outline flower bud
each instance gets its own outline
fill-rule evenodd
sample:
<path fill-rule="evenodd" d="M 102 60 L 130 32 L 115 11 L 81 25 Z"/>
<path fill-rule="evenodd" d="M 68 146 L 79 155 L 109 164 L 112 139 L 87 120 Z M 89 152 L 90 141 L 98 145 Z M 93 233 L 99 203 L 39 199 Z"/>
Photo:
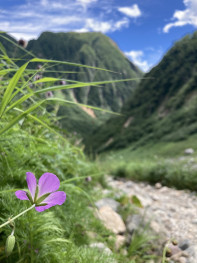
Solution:
<path fill-rule="evenodd" d="M 66 85 L 66 81 L 65 80 L 61 80 L 60 83 L 60 85 Z"/>
<path fill-rule="evenodd" d="M 167 248 L 166 251 L 166 257 L 171 257 L 172 256 L 172 252 L 170 248 Z"/>
<path fill-rule="evenodd" d="M 27 44 L 27 42 L 25 40 L 21 39 L 18 41 L 18 45 L 23 46 L 21 47 L 26 48 Z"/>
<path fill-rule="evenodd" d="M 85 178 L 86 183 L 87 182 L 91 182 L 92 181 L 92 177 L 90 176 L 89 176 Z"/>
<path fill-rule="evenodd" d="M 172 242 L 173 245 L 175 246 L 179 245 L 178 244 L 177 240 L 173 239 Z"/>
<path fill-rule="evenodd" d="M 15 236 L 11 234 L 11 235 L 8 236 L 7 241 L 6 239 L 5 252 L 7 257 L 11 254 L 14 248 L 15 244 Z"/>

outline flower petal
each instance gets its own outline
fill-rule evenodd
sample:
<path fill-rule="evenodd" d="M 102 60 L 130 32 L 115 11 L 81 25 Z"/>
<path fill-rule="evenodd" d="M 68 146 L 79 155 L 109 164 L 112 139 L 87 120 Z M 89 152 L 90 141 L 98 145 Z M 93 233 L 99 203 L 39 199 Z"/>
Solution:
<path fill-rule="evenodd" d="M 47 209 L 48 209 L 53 206 L 57 205 L 61 205 L 65 202 L 66 198 L 66 193 L 62 191 L 57 191 L 59 192 L 52 193 L 44 200 L 40 203 L 42 204 L 47 203 L 47 205 L 43 206 L 38 206 L 34 208 L 39 212 L 41 212 Z"/>
<path fill-rule="evenodd" d="M 39 188 L 38 198 L 43 195 L 47 193 L 50 193 L 55 191 L 58 190 L 60 186 L 60 182 L 57 176 L 51 173 L 45 173 L 40 177 L 39 182 L 38 184 Z"/>
<path fill-rule="evenodd" d="M 29 198 L 27 196 L 26 192 L 22 190 L 19 190 L 15 192 L 16 197 L 21 200 L 29 200 Z"/>
<path fill-rule="evenodd" d="M 44 205 L 46 206 L 39 206 L 35 207 L 36 211 L 41 212 L 43 212 L 45 210 L 51 208 L 49 207 L 53 207 L 49 205 Z"/>
<path fill-rule="evenodd" d="M 27 184 L 33 200 L 34 200 L 36 189 L 37 184 L 36 179 L 33 173 L 29 172 L 27 172 L 26 175 Z"/>
<path fill-rule="evenodd" d="M 41 202 L 41 204 L 43 203 L 47 203 L 47 205 L 51 204 L 56 205 L 61 205 L 65 202 L 66 198 L 66 193 L 62 191 L 58 191 L 53 193 L 52 193 L 46 198 Z"/>

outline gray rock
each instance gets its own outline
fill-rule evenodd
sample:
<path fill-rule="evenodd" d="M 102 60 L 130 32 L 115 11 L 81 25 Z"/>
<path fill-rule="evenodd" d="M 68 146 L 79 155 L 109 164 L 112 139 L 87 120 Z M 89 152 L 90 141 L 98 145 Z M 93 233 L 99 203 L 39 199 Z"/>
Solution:
<path fill-rule="evenodd" d="M 120 204 L 116 201 L 114 199 L 108 198 L 104 198 L 99 200 L 95 203 L 95 204 L 98 209 L 99 209 L 104 206 L 108 206 L 112 208 L 113 210 L 117 212 L 118 208 Z"/>
<path fill-rule="evenodd" d="M 185 249 L 186 253 L 188 253 L 191 257 L 195 258 L 195 261 L 191 262 L 192 263 L 197 262 L 197 245 L 193 245 L 195 246 L 190 246 L 186 251 Z"/>
<path fill-rule="evenodd" d="M 157 222 L 153 220 L 153 221 L 150 222 L 150 226 L 153 231 L 158 234 L 162 232 L 164 230 L 161 230 L 161 225 Z"/>
<path fill-rule="evenodd" d="M 112 231 L 113 233 L 118 234 L 124 233 L 126 231 L 126 227 L 120 215 L 114 211 L 111 207 L 107 206 L 103 206 L 105 207 L 101 207 L 98 212 L 98 218 L 102 221 L 106 228 Z"/>
<path fill-rule="evenodd" d="M 181 250 L 185 250 L 189 248 L 190 244 L 189 240 L 183 240 L 179 242 L 178 245 Z"/>
<path fill-rule="evenodd" d="M 162 184 L 158 182 L 158 183 L 155 184 L 155 188 L 158 189 L 162 188 Z"/>
<path fill-rule="evenodd" d="M 126 223 L 127 231 L 131 234 L 133 234 L 134 231 L 138 229 L 141 224 L 142 226 L 143 220 L 143 219 L 141 215 L 139 214 L 135 214 L 128 216 L 128 217 L 126 221 Z"/>
<path fill-rule="evenodd" d="M 185 154 L 190 155 L 194 153 L 194 150 L 191 148 L 187 148 L 189 149 L 185 149 L 184 152 Z"/>
<path fill-rule="evenodd" d="M 133 182 L 129 181 L 127 181 L 127 183 L 126 181 L 124 185 L 126 186 L 124 187 L 131 188 L 135 186 Z"/>
<path fill-rule="evenodd" d="M 194 165 L 190 166 L 192 170 L 197 170 L 197 164 L 192 164 Z"/>
<path fill-rule="evenodd" d="M 192 219 L 192 224 L 197 224 L 197 219 L 193 220 Z"/>
<path fill-rule="evenodd" d="M 179 259 L 179 263 L 187 263 L 187 259 L 184 257 L 180 257 Z"/>
<path fill-rule="evenodd" d="M 123 246 L 126 241 L 126 237 L 122 235 L 117 235 L 116 237 L 115 246 L 116 250 L 118 250 Z"/>
<path fill-rule="evenodd" d="M 173 261 L 173 262 L 182 263 L 186 263 L 187 261 L 188 254 L 184 253 L 186 252 L 180 251 L 182 252 L 179 252 L 173 255 L 170 259 L 174 260 Z M 194 263 L 193 261 L 192 263 Z"/>

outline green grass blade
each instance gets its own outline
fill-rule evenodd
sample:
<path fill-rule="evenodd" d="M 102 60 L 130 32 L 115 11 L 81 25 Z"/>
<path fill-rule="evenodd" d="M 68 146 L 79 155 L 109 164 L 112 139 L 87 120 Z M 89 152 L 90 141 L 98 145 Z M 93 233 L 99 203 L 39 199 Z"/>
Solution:
<path fill-rule="evenodd" d="M 18 83 L 18 81 L 22 75 L 28 64 L 28 62 L 26 63 L 18 69 L 18 70 L 12 78 L 8 85 L 8 86 L 4 94 L 1 104 L 0 112 L 0 116 L 1 118 L 6 107 L 10 100 L 12 93 L 15 88 L 17 83 Z"/>
<path fill-rule="evenodd" d="M 60 242 L 67 243 L 72 243 L 70 240 L 61 238 L 54 238 L 56 239 L 51 239 L 45 242 L 48 243 L 56 243 Z"/>
<path fill-rule="evenodd" d="M 22 97 L 13 103 L 8 107 L 6 108 L 5 113 L 12 109 L 23 102 L 30 98 L 33 94 L 31 93 L 29 94 L 27 94 Z"/>
<path fill-rule="evenodd" d="M 127 79 L 115 80 L 107 81 L 93 82 L 85 83 L 81 83 L 66 85 L 60 85 L 46 88 L 36 91 L 35 94 L 37 94 L 45 92 L 58 90 L 65 89 L 77 88 L 81 87 L 96 86 L 104 84 L 117 83 L 128 81 L 132 81 L 137 78 L 130 78 L 132 79 Z"/>
<path fill-rule="evenodd" d="M 65 138 L 58 132 L 57 132 L 53 129 L 47 124 L 41 120 L 37 117 L 31 114 L 28 114 L 27 117 L 42 125 L 42 126 L 46 128 L 50 131 L 55 134 L 63 140 L 67 142 Z M 23 112 L 25 111 L 20 110 L 22 109 L 14 108 L 16 111 L 24 113 Z M 47 100 L 43 100 L 42 103 L 46 101 Z M 39 104 L 38 107 L 40 106 Z M 1 135 L 1 130 L 0 133 Z"/>
<path fill-rule="evenodd" d="M 74 63 L 63 61 L 51 60 L 45 59 L 35 58 L 31 60 L 31 62 L 35 62 L 48 63 L 56 63 L 69 65 L 74 66 L 88 68 L 100 70 L 105 71 L 116 73 L 118 73 L 110 70 L 97 67 L 90 66 L 86 65 L 83 65 L 78 63 Z"/>
<path fill-rule="evenodd" d="M 75 102 L 62 99 L 58 98 L 50 98 L 46 100 L 49 101 L 57 101 L 59 102 L 71 104 L 83 107 L 89 108 L 91 109 L 105 112 L 117 115 L 122 115 L 119 113 L 108 110 L 93 106 L 79 103 Z"/>
<path fill-rule="evenodd" d="M 0 135 L 7 131 L 13 126 L 17 123 L 23 118 L 30 113 L 39 107 L 44 101 L 40 101 L 40 102 L 34 105 L 27 110 L 22 112 L 21 114 L 16 117 L 11 121 L 10 121 L 6 127 L 1 130 L 0 131 Z"/>
<path fill-rule="evenodd" d="M 77 177 L 72 178 L 65 180 L 60 183 L 60 186 L 64 184 L 70 183 L 71 182 L 76 181 L 87 178 L 88 176 L 95 177 L 102 174 L 103 173 L 98 173 L 90 175 L 89 175 Z"/>
<path fill-rule="evenodd" d="M 44 77 L 44 78 L 37 80 L 33 82 L 33 83 L 37 84 L 35 83 L 39 83 L 52 82 L 59 81 L 62 79 L 49 77 Z"/>
<path fill-rule="evenodd" d="M 6 50 L 2 44 L 1 42 L 0 44 L 0 51 L 4 54 L 2 55 L 7 56 Z"/>
<path fill-rule="evenodd" d="M 7 68 L 9 69 L 4 69 L 0 71 L 0 75 L 4 75 L 3 76 L 11 72 L 13 72 L 17 71 L 17 69 Z"/>

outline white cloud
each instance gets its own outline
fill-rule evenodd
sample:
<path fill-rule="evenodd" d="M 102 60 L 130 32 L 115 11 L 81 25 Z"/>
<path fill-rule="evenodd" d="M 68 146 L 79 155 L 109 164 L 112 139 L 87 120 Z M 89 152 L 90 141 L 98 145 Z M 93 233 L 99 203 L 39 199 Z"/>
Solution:
<path fill-rule="evenodd" d="M 84 10 L 86 10 L 93 4 L 97 2 L 97 0 L 76 0 L 76 4 L 77 4 L 83 7 Z"/>
<path fill-rule="evenodd" d="M 71 23 L 80 22 L 81 20 L 81 18 L 79 17 L 72 16 L 68 16 L 66 17 L 52 17 L 50 21 L 51 26 L 52 25 L 57 25 L 55 26 L 62 25 L 67 25 Z"/>
<path fill-rule="evenodd" d="M 124 19 L 118 21 L 114 23 L 114 21 L 113 20 L 105 21 L 99 21 L 92 19 L 86 19 L 86 23 L 84 27 L 80 29 L 77 29 L 76 32 L 86 32 L 93 31 L 105 33 L 109 32 L 113 32 L 117 30 L 120 30 L 123 26 L 126 27 L 128 26 L 129 22 L 130 21 L 126 18 L 122 18 Z"/>
<path fill-rule="evenodd" d="M 131 59 L 131 61 L 145 72 L 146 72 L 153 66 L 149 64 L 148 61 L 147 61 L 143 59 L 144 53 L 143 51 L 139 50 L 136 51 L 132 50 L 133 51 L 125 52 L 125 54 L 126 56 Z"/>
<path fill-rule="evenodd" d="M 181 27 L 187 25 L 191 25 L 195 27 L 197 27 L 197 0 L 183 0 L 183 2 L 186 7 L 186 9 L 184 10 L 177 10 L 174 12 L 172 20 L 174 20 L 174 22 L 169 23 L 163 28 L 163 32 L 168 33 L 171 28 L 174 27 Z"/>
<path fill-rule="evenodd" d="M 142 14 L 140 9 L 139 8 L 137 4 L 135 4 L 130 7 L 122 7 L 118 8 L 118 11 L 130 17 L 135 18 L 141 16 L 141 14 Z"/>
<path fill-rule="evenodd" d="M 111 27 L 111 23 L 109 22 L 96 21 L 93 19 L 87 19 L 86 22 L 85 28 L 89 31 L 97 31 L 105 33 L 109 31 L 110 31 Z"/>
<path fill-rule="evenodd" d="M 113 31 L 121 29 L 123 26 L 126 27 L 130 26 L 129 25 L 129 20 L 127 18 L 123 18 L 123 19 L 116 22 L 113 27 Z"/>
<path fill-rule="evenodd" d="M 0 13 L 0 29 L 1 29 L 10 33 L 18 39 L 23 38 L 27 40 L 38 37 L 42 31 L 47 31 L 62 32 L 75 31 L 80 32 L 97 31 L 105 33 L 116 31 L 128 26 L 130 22 L 129 17 L 124 15 L 124 11 L 120 13 L 114 3 L 114 0 L 37 0 L 25 0 L 25 4 L 18 4 L 7 9 L 2 9 Z M 134 13 L 133 13 L 132 17 L 136 17 L 137 5 L 133 5 L 132 9 Z"/>
<path fill-rule="evenodd" d="M 48 4 L 48 0 L 41 0 L 41 2 L 40 2 L 42 6 L 46 7 L 49 3 Z"/>
<path fill-rule="evenodd" d="M 98 1 L 96 0 L 77 0 L 77 2 L 83 4 L 87 5 Z"/>
<path fill-rule="evenodd" d="M 158 48 L 150 47 L 151 46 L 144 48 L 144 51 L 140 50 L 132 50 L 128 52 L 125 52 L 125 55 L 135 64 L 142 70 L 145 72 L 146 72 L 150 71 L 152 67 L 159 63 L 164 53 L 164 51 L 162 47 L 156 47 Z"/>

